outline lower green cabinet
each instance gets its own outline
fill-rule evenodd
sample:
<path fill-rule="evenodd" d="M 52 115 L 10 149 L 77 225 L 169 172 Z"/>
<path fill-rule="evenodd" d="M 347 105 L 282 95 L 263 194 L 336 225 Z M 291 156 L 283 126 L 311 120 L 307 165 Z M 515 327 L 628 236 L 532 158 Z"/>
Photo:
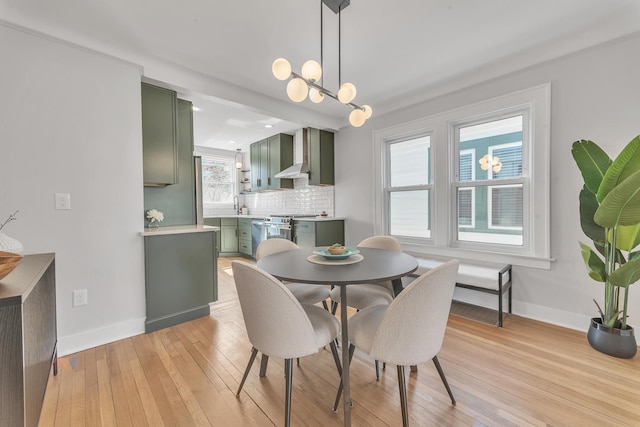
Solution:
<path fill-rule="evenodd" d="M 216 232 L 189 232 L 178 234 L 159 234 L 145 237 L 145 279 L 146 311 L 145 332 L 150 332 L 210 314 L 209 303 L 217 300 L 217 275 Z"/>
<path fill-rule="evenodd" d="M 217 233 L 217 240 L 218 256 L 233 256 L 244 255 L 248 257 L 252 257 L 251 226 L 251 218 L 219 217 L 212 217 L 208 218 L 204 218 L 204 224 L 214 226 L 220 227 L 220 232 Z"/>
<path fill-rule="evenodd" d="M 221 244 L 220 253 L 238 253 L 238 226 L 236 218 L 221 218 Z"/>
<path fill-rule="evenodd" d="M 252 255 L 251 225 L 251 218 L 238 218 L 238 240 L 239 252 L 244 255 L 251 257 Z"/>
<path fill-rule="evenodd" d="M 301 247 L 310 247 L 329 246 L 335 243 L 339 243 L 344 244 L 344 220 L 330 220 L 314 221 L 294 220 L 293 231 L 294 242 Z"/>

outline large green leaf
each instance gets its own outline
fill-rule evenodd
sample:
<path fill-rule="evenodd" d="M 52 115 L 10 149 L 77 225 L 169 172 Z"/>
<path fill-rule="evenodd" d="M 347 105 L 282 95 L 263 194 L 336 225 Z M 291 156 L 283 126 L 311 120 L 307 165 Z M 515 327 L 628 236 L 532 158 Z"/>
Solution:
<path fill-rule="evenodd" d="M 588 246 L 580 242 L 581 252 L 584 260 L 589 270 L 588 274 L 592 278 L 597 281 L 602 282 L 606 282 L 606 274 L 605 265 L 601 258 Z"/>
<path fill-rule="evenodd" d="M 610 275 L 609 279 L 611 284 L 621 287 L 625 288 L 632 284 L 636 282 L 640 279 L 640 259 L 635 259 L 628 262 L 617 269 Z"/>
<path fill-rule="evenodd" d="M 583 177 L 585 185 L 592 193 L 597 194 L 598 190 L 607 170 L 612 163 L 608 155 L 597 145 L 594 142 L 586 140 L 575 141 L 572 145 L 572 155 Z"/>
<path fill-rule="evenodd" d="M 617 249 L 623 250 L 627 252 L 630 252 L 637 247 L 640 243 L 640 222 L 639 224 L 626 226 L 619 226 L 617 229 L 616 245 Z"/>
<path fill-rule="evenodd" d="M 618 156 L 613 161 L 613 162 L 607 170 L 598 190 L 597 195 L 597 200 L 601 203 L 608 194 L 612 190 L 623 181 L 638 171 L 640 171 L 640 136 L 637 136 L 629 142 Z"/>
<path fill-rule="evenodd" d="M 595 194 L 590 191 L 584 186 L 579 195 L 579 201 L 580 219 L 581 227 L 585 235 L 594 241 L 601 242 L 605 242 L 605 232 L 604 228 L 597 224 L 594 219 L 595 213 L 599 205 L 596 199 Z"/>
<path fill-rule="evenodd" d="M 601 203 L 595 214 L 594 219 L 596 223 L 603 227 L 610 228 L 616 227 L 620 225 L 634 225 L 640 223 L 640 171 L 637 171 L 621 182 L 614 188 L 610 191 Z"/>

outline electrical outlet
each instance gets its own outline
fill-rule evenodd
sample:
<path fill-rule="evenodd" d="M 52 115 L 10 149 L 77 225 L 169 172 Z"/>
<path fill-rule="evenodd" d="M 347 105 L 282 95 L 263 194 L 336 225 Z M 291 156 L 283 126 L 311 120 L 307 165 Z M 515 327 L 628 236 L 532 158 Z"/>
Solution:
<path fill-rule="evenodd" d="M 69 210 L 71 209 L 70 204 L 70 194 L 68 193 L 55 193 L 55 209 L 58 210 Z"/>
<path fill-rule="evenodd" d="M 73 304 L 72 302 L 73 307 L 76 307 L 89 304 L 88 303 L 88 290 L 86 289 L 83 289 L 79 290 L 74 290 L 73 293 Z"/>

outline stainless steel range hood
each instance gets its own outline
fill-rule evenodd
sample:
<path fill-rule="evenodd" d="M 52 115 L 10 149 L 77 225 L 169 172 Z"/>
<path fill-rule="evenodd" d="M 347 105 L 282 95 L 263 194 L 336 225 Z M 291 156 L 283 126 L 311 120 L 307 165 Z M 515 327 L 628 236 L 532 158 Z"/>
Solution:
<path fill-rule="evenodd" d="M 308 165 L 308 131 L 305 127 L 302 130 L 302 163 L 297 163 L 281 171 L 274 176 L 276 178 L 290 178 L 288 179 L 308 177 L 309 168 Z"/>

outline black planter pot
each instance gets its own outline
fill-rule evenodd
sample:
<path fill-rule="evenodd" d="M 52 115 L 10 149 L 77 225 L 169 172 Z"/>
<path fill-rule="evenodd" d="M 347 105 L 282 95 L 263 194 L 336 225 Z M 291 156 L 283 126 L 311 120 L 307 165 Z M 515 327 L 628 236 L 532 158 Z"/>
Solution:
<path fill-rule="evenodd" d="M 600 318 L 592 318 L 588 332 L 588 341 L 593 348 L 605 354 L 616 357 L 628 359 L 634 357 L 638 351 L 633 328 L 628 325 L 626 329 L 610 328 L 602 325 Z"/>

